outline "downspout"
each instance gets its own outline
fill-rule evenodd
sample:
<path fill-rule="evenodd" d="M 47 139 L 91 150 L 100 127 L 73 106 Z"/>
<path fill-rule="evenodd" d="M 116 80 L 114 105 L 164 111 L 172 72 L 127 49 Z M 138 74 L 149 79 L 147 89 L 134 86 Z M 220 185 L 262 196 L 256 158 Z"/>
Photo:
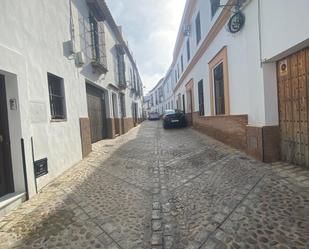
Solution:
<path fill-rule="evenodd" d="M 260 65 L 261 69 L 263 65 L 262 52 L 262 33 L 261 29 L 262 31 L 261 16 L 261 0 L 258 0 L 258 27 L 259 43 L 259 51 L 260 61 Z"/>
<path fill-rule="evenodd" d="M 26 196 L 26 201 L 29 200 L 29 196 L 28 181 L 27 168 L 26 164 L 25 149 L 24 144 L 24 140 L 22 137 L 21 142 L 22 157 L 23 169 L 24 177 L 24 181 Z"/>
<path fill-rule="evenodd" d="M 70 33 L 72 45 L 73 52 L 75 52 L 75 35 L 74 24 L 73 17 L 72 4 L 72 0 L 69 0 L 70 16 Z"/>

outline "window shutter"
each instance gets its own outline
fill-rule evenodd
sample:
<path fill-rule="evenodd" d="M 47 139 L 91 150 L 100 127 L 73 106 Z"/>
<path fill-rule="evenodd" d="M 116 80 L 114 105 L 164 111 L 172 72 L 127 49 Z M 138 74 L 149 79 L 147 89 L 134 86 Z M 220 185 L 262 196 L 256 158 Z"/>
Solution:
<path fill-rule="evenodd" d="M 104 23 L 105 22 L 100 22 L 98 23 L 99 41 L 99 49 L 100 59 L 100 63 L 107 68 L 106 51 L 105 31 Z"/>

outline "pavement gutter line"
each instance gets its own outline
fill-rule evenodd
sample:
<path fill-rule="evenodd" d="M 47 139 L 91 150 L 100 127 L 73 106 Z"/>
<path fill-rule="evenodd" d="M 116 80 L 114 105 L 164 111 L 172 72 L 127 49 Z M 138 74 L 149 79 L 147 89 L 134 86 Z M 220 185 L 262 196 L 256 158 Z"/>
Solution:
<path fill-rule="evenodd" d="M 265 172 L 260 178 L 252 187 L 248 192 L 242 199 L 233 209 L 226 217 L 217 227 L 214 231 L 209 234 L 205 240 L 198 248 L 198 249 L 202 249 L 202 246 L 204 246 L 212 235 L 228 220 L 235 211 L 247 198 L 256 187 L 264 178 L 267 174 Z"/>

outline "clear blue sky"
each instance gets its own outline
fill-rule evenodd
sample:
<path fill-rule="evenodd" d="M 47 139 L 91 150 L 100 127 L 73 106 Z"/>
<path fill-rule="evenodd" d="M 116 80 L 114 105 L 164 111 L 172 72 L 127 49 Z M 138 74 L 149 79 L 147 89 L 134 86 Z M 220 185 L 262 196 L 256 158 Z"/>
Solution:
<path fill-rule="evenodd" d="M 137 61 L 143 82 L 146 88 L 145 93 L 149 91 L 166 72 L 172 61 L 172 56 L 177 34 L 181 19 L 185 3 L 185 0 L 106 0 L 109 7 L 118 25 L 122 26 L 125 37 L 128 41 L 134 56 Z"/>

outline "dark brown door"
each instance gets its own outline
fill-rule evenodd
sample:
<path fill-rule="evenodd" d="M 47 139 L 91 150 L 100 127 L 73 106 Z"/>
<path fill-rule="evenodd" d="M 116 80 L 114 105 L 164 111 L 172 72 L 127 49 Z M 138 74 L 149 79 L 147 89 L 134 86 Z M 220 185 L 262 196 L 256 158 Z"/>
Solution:
<path fill-rule="evenodd" d="M 280 126 L 281 136 L 281 154 L 282 160 L 304 166 L 309 167 L 308 127 L 308 110 L 309 101 L 308 97 L 309 91 L 309 47 L 292 55 L 282 60 L 277 63 L 278 85 L 279 107 Z"/>
<path fill-rule="evenodd" d="M 91 139 L 92 143 L 94 143 L 101 140 L 106 138 L 107 136 L 107 123 L 106 119 L 105 100 L 105 96 L 104 92 L 88 84 L 86 86 L 87 95 L 88 113 L 90 122 L 91 134 Z"/>
<path fill-rule="evenodd" d="M 120 121 L 117 116 L 118 115 L 117 110 L 117 96 L 116 94 L 112 94 L 112 99 L 113 113 L 114 117 L 115 129 L 115 133 L 116 135 L 120 135 Z"/>
<path fill-rule="evenodd" d="M 4 76 L 0 74 L 0 197 L 9 193 L 14 192 L 13 181 L 12 171 L 11 158 L 10 146 L 9 131 L 8 124 L 7 105 L 6 101 L 5 82 Z"/>
<path fill-rule="evenodd" d="M 135 127 L 138 123 L 138 108 L 137 103 L 133 103 L 133 107 L 132 105 L 133 111 L 133 117 L 134 125 Z"/>

